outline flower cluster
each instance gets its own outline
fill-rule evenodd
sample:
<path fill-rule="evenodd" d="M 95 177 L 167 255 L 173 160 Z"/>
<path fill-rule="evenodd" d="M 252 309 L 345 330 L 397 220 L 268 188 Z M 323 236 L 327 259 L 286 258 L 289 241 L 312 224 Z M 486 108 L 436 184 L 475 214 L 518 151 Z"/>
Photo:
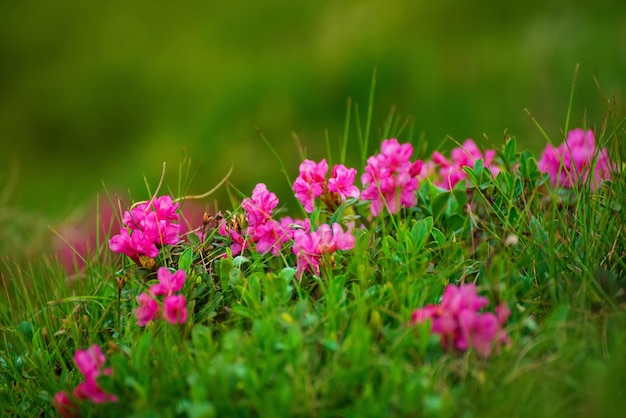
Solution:
<path fill-rule="evenodd" d="M 170 196 L 161 196 L 139 204 L 129 211 L 125 211 L 123 215 L 123 225 L 119 234 L 112 237 L 109 241 L 109 248 L 114 252 L 125 254 L 141 266 L 141 257 L 155 258 L 159 251 L 157 246 L 169 244 L 175 244 L 179 241 L 180 225 L 176 223 L 178 219 L 177 211 L 180 204 L 174 202 Z"/>
<path fill-rule="evenodd" d="M 539 168 L 543 173 L 548 173 L 553 185 L 566 188 L 571 188 L 577 184 L 588 181 L 591 172 L 593 169 L 593 177 L 590 182 L 590 188 L 595 188 L 603 181 L 609 179 L 613 166 L 608 156 L 606 148 L 598 150 L 595 145 L 595 140 L 593 132 L 576 129 L 569 132 L 566 141 L 556 148 L 549 143 L 544 151 L 538 163 Z"/>
<path fill-rule="evenodd" d="M 160 267 L 157 272 L 157 278 L 159 282 L 151 286 L 148 293 L 143 292 L 136 298 L 140 306 L 134 311 L 139 326 L 145 326 L 148 322 L 156 319 L 160 316 L 171 324 L 180 324 L 185 323 L 188 315 L 185 296 L 180 294 L 174 294 L 181 290 L 186 279 L 186 275 L 184 270 L 179 270 L 172 274 L 166 267 Z M 156 298 L 156 296 L 164 296 L 162 312 Z"/>
<path fill-rule="evenodd" d="M 381 153 L 368 158 L 364 173 L 361 178 L 364 188 L 361 194 L 362 199 L 372 201 L 370 209 L 373 216 L 378 216 L 386 206 L 391 214 L 396 214 L 401 207 L 413 207 L 417 205 L 418 176 L 422 168 L 422 161 L 410 162 L 414 149 L 409 143 L 399 144 L 397 139 L 389 139 L 382 142 Z"/>
<path fill-rule="evenodd" d="M 355 238 L 350 231 L 344 232 L 341 226 L 337 223 L 333 223 L 332 227 L 327 224 L 323 224 L 315 231 L 310 231 L 300 230 L 295 232 L 293 251 L 296 255 L 297 275 L 300 276 L 307 270 L 319 275 L 319 264 L 324 255 L 331 255 L 338 250 L 350 250 L 354 248 L 355 244 Z"/>
<path fill-rule="evenodd" d="M 472 139 L 467 139 L 461 146 L 452 149 L 449 160 L 444 155 L 437 151 L 432 154 L 431 160 L 425 163 L 421 178 L 432 177 L 434 185 L 447 190 L 452 190 L 457 183 L 466 180 L 467 175 L 463 168 L 464 167 L 474 168 L 475 162 L 482 158 L 484 167 L 488 168 L 492 175 L 496 176 L 500 170 L 499 167 L 494 164 L 495 150 L 487 150 L 483 154 Z"/>
<path fill-rule="evenodd" d="M 489 356 L 494 345 L 499 348 L 501 344 L 508 343 L 509 339 L 502 327 L 511 312 L 505 304 L 496 307 L 495 314 L 490 312 L 480 313 L 478 311 L 489 304 L 488 298 L 477 296 L 475 284 L 467 284 L 460 287 L 452 285 L 447 286 L 444 292 L 441 304 L 437 305 L 430 305 L 415 310 L 412 315 L 412 324 L 420 324 L 430 320 L 432 332 L 441 336 L 441 343 L 445 350 L 453 346 L 458 350 L 464 351 L 470 348 L 475 349 L 478 354 L 485 358 Z"/>
<path fill-rule="evenodd" d="M 102 375 L 111 375 L 111 368 L 103 368 L 106 358 L 98 345 L 94 344 L 86 350 L 77 350 L 74 356 L 74 361 L 80 372 L 85 376 L 85 380 L 76 387 L 72 393 L 74 398 L 81 400 L 88 400 L 95 403 L 118 402 L 117 396 L 106 392 L 98 385 L 97 378 Z M 72 417 L 77 416 L 78 408 L 73 402 L 69 395 L 64 391 L 60 391 L 55 394 L 52 401 L 53 405 L 62 417 Z"/>
<path fill-rule="evenodd" d="M 282 249 L 282 244 L 290 240 L 289 227 L 285 222 L 274 220 L 271 216 L 279 201 L 275 194 L 267 189 L 266 184 L 260 183 L 254 187 L 251 198 L 244 198 L 241 205 L 244 210 L 247 228 L 237 223 L 233 225 L 226 221 L 222 221 L 219 226 L 218 231 L 221 235 L 230 237 L 231 243 L 231 253 L 235 255 L 240 253 L 245 249 L 249 248 L 250 244 L 255 244 L 258 252 L 262 254 L 269 252 L 275 256 L 279 256 Z"/>
<path fill-rule="evenodd" d="M 359 189 L 354 185 L 356 174 L 356 169 L 347 167 L 341 164 L 334 166 L 331 172 L 331 177 L 326 180 L 326 175 L 329 167 L 326 160 L 322 159 L 319 163 L 306 159 L 299 165 L 299 175 L 293 183 L 293 189 L 295 196 L 302 204 L 307 213 L 314 212 L 314 199 L 321 197 L 325 204 L 330 207 L 336 207 L 341 201 L 345 201 L 349 198 L 358 198 L 360 194 Z"/>

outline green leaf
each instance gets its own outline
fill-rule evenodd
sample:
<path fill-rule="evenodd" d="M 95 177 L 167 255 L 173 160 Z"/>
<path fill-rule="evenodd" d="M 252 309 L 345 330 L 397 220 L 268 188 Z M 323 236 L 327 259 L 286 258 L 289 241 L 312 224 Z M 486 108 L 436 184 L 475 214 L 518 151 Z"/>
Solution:
<path fill-rule="evenodd" d="M 477 180 L 477 184 L 481 184 L 482 182 L 482 178 L 484 171 L 484 163 L 482 159 L 479 159 L 475 162 L 473 170 L 475 174 Z"/>
<path fill-rule="evenodd" d="M 200 245 L 201 243 L 200 238 L 197 233 L 191 232 L 186 235 L 187 239 L 192 246 L 196 247 Z"/>
<path fill-rule="evenodd" d="M 193 251 L 193 247 L 187 247 L 180 256 L 178 262 L 178 269 L 186 271 L 190 268 L 193 262 L 194 256 Z"/>
<path fill-rule="evenodd" d="M 412 240 L 414 244 L 416 250 L 419 250 L 423 248 L 425 244 L 427 238 L 430 233 L 429 229 L 426 222 L 423 220 L 419 220 L 421 221 L 416 221 L 410 231 Z"/>
<path fill-rule="evenodd" d="M 508 160 L 509 164 L 513 164 L 515 160 L 516 154 L 517 153 L 516 138 L 514 137 L 510 137 L 505 144 L 504 153 L 505 158 Z"/>
<path fill-rule="evenodd" d="M 445 246 L 446 244 L 446 240 L 445 236 L 440 230 L 436 228 L 432 228 L 431 234 L 437 243 L 440 248 Z"/>
<path fill-rule="evenodd" d="M 434 219 L 438 219 L 445 210 L 447 206 L 450 196 L 450 192 L 441 192 L 434 200 L 432 204 L 432 215 Z"/>

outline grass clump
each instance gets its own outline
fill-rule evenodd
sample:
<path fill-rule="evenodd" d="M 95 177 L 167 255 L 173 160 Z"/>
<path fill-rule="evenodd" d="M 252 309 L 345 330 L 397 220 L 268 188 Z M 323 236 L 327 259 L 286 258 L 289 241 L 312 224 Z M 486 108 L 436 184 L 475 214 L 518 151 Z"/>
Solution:
<path fill-rule="evenodd" d="M 249 196 L 232 188 L 233 210 L 208 214 L 188 228 L 179 216 L 189 201 L 157 193 L 121 211 L 106 241 L 73 279 L 46 254 L 26 266 L 4 261 L 0 309 L 0 406 L 7 416 L 82 416 L 528 416 L 610 416 L 626 404 L 624 385 L 625 334 L 624 293 L 626 277 L 623 211 L 626 205 L 621 126 L 610 134 L 601 131 L 596 146 L 592 131 L 572 131 L 561 147 L 549 146 L 539 159 L 518 147 L 513 136 L 498 150 L 480 151 L 470 139 L 447 156 L 437 152 L 426 160 L 415 160 L 410 139 L 401 140 L 404 126 L 388 123 L 383 140 L 379 151 L 368 157 L 358 185 L 357 170 L 344 166 L 345 151 L 336 165 L 304 159 L 292 184 L 304 216 L 288 217 L 277 196 L 260 183 Z"/>

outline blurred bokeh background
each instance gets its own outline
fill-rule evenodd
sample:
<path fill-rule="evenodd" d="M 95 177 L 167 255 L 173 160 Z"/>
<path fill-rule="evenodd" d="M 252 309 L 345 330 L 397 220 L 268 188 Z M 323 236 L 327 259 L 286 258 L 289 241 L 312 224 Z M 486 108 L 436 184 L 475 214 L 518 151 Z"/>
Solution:
<path fill-rule="evenodd" d="M 614 95 L 622 115 L 626 68 L 626 2 L 619 0 L 570 1 L 530 0 L 514 2 L 439 0 L 288 1 L 274 0 L 240 2 L 196 1 L 174 3 L 60 0 L 52 2 L 0 2 L 0 205 L 52 218 L 63 218 L 106 187 L 145 195 L 144 174 L 153 188 L 157 185 L 163 161 L 168 163 L 168 183 L 175 185 L 180 163 L 187 154 L 194 167 L 202 163 L 191 190 L 197 194 L 214 186 L 234 163 L 232 182 L 246 193 L 260 180 L 281 193 L 288 190 L 276 160 L 256 131 L 257 126 L 279 152 L 294 178 L 299 161 L 291 132 L 296 133 L 312 159 L 324 157 L 326 130 L 332 143 L 342 136 L 347 97 L 358 103 L 364 116 L 374 67 L 377 71 L 374 118 L 374 134 L 394 105 L 398 114 L 414 117 L 415 131 L 428 141 L 428 151 L 452 147 L 447 135 L 461 141 L 468 137 L 500 144 L 505 132 L 516 136 L 521 146 L 539 151 L 545 142 L 523 109 L 530 109 L 549 134 L 558 137 L 564 125 L 575 66 L 580 64 L 571 124 L 580 126 L 585 115 L 590 124 L 601 122 L 607 110 L 594 81 L 595 76 L 607 97 Z"/>

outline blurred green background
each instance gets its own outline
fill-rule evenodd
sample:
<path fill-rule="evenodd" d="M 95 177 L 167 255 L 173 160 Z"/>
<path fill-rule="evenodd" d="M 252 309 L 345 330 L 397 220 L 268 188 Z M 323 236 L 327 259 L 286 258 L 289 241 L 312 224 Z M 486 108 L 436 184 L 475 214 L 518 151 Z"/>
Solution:
<path fill-rule="evenodd" d="M 626 67 L 626 4 L 623 0 L 506 2 L 442 0 L 290 1 L 280 0 L 219 2 L 215 1 L 149 2 L 59 0 L 54 2 L 0 2 L 0 190 L 3 204 L 59 218 L 88 201 L 103 186 L 145 195 L 143 174 L 155 188 L 163 161 L 168 162 L 168 183 L 174 185 L 184 152 L 196 163 L 203 163 L 192 189 L 197 194 L 214 186 L 234 163 L 233 183 L 248 194 L 256 182 L 263 181 L 283 199 L 288 190 L 275 158 L 254 129 L 259 127 L 282 156 L 293 178 L 299 162 L 291 132 L 296 132 L 313 160 L 325 156 L 325 130 L 333 142 L 342 135 L 347 97 L 352 97 L 364 115 L 373 69 L 377 68 L 374 128 L 381 125 L 393 105 L 401 115 L 414 116 L 416 132 L 425 136 L 429 150 L 450 148 L 447 134 L 460 141 L 470 137 L 481 140 L 484 133 L 495 143 L 501 142 L 505 131 L 516 136 L 521 145 L 539 152 L 545 142 L 523 109 L 529 108 L 549 133 L 557 138 L 564 124 L 575 65 L 580 64 L 571 124 L 580 126 L 585 114 L 590 122 L 600 123 L 606 109 L 592 76 L 596 77 L 607 96 L 615 95 L 622 116 Z M 360 158 L 348 159 L 360 170 Z"/>

